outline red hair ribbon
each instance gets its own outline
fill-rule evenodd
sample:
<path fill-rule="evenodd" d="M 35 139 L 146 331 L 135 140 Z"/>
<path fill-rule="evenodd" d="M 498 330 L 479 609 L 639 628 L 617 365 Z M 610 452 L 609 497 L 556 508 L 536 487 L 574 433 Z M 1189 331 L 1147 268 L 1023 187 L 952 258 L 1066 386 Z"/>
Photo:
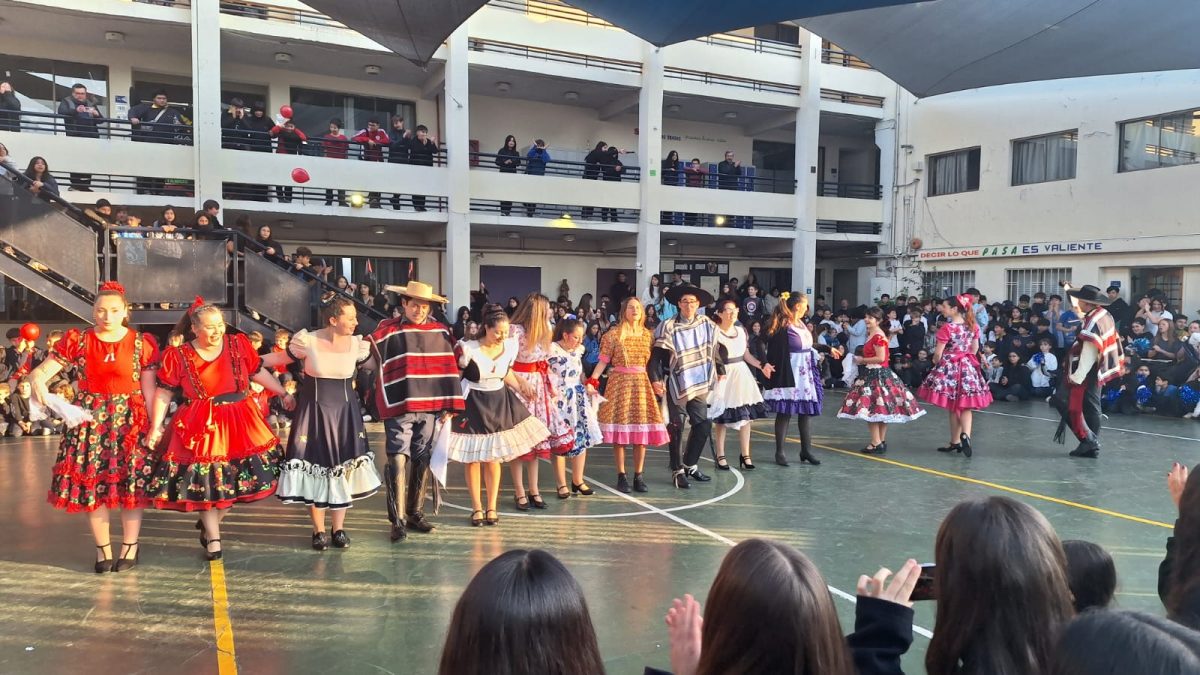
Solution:
<path fill-rule="evenodd" d="M 968 294 L 961 294 L 955 297 L 961 307 L 965 310 L 970 310 L 973 306 L 973 297 Z"/>
<path fill-rule="evenodd" d="M 98 292 L 115 292 L 123 297 L 126 295 L 126 291 L 123 285 L 116 281 L 106 281 L 101 284 Z"/>
<path fill-rule="evenodd" d="M 194 301 L 187 311 L 187 313 L 189 316 L 193 314 L 198 309 L 206 304 L 206 302 L 202 296 L 196 295 Z"/>

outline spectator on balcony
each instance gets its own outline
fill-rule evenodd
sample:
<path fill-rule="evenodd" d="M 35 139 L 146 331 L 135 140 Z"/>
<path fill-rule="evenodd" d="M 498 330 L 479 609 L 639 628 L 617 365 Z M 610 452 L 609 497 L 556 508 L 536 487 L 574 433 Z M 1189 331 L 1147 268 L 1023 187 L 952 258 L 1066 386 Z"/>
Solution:
<path fill-rule="evenodd" d="M 204 213 L 208 216 L 211 226 L 215 229 L 224 229 L 219 220 L 220 205 L 218 201 L 211 199 L 203 201 L 202 208 Z"/>
<path fill-rule="evenodd" d="M 410 162 L 410 152 L 413 136 L 412 132 L 406 129 L 404 119 L 398 116 L 394 116 L 391 121 L 392 128 L 388 150 L 387 163 L 406 164 Z M 400 210 L 401 194 L 393 194 L 390 201 L 394 210 Z"/>
<path fill-rule="evenodd" d="M 161 210 L 159 219 L 154 222 L 152 227 L 163 230 L 160 232 L 154 232 L 149 234 L 149 238 L 156 239 L 184 239 L 183 235 L 177 232 L 179 226 L 173 206 L 168 205 Z"/>
<path fill-rule="evenodd" d="M 718 164 L 718 188 L 724 190 L 736 190 L 739 186 L 739 179 L 742 174 L 742 168 L 740 162 L 735 160 L 735 153 L 732 151 L 726 151 L 724 155 L 724 160 Z"/>
<path fill-rule="evenodd" d="M 59 104 L 57 112 L 66 118 L 65 127 L 66 136 L 93 138 L 99 138 L 99 121 L 101 114 L 97 108 L 95 99 L 89 95 L 86 86 L 80 83 L 75 83 L 72 88 L 72 93 Z M 71 173 L 71 190 L 90 191 L 91 174 Z"/>
<path fill-rule="evenodd" d="M 246 149 L 259 152 L 270 152 L 272 148 L 272 137 L 270 132 L 275 125 L 272 119 L 267 116 L 266 105 L 261 101 L 255 101 L 251 109 L 251 114 L 243 118 L 241 127 L 245 130 Z"/>
<path fill-rule="evenodd" d="M 55 179 L 50 173 L 46 160 L 40 156 L 35 156 L 30 161 L 23 175 L 33 182 L 29 189 L 36 194 L 47 193 L 55 195 L 59 195 L 59 187 Z"/>
<path fill-rule="evenodd" d="M 409 143 L 409 160 L 411 164 L 421 166 L 433 166 L 435 157 L 439 152 L 439 147 L 436 138 L 428 135 L 428 128 L 424 125 L 417 125 L 415 136 Z M 421 212 L 426 211 L 426 196 L 413 194 L 412 203 L 416 211 Z"/>
<path fill-rule="evenodd" d="M 515 136 L 509 134 L 505 139 L 504 144 L 497 152 L 495 162 L 499 169 L 500 173 L 516 174 L 522 161 L 517 146 Z M 502 215 L 506 216 L 510 215 L 512 207 L 512 201 L 500 201 L 500 210 Z"/>
<path fill-rule="evenodd" d="M 6 81 L 0 81 L 0 131 L 11 132 L 20 132 L 20 116 L 22 107 L 10 82 Z"/>
<path fill-rule="evenodd" d="M 582 178 L 592 180 L 598 180 L 602 177 L 603 171 L 602 165 L 607 161 L 608 143 L 601 141 L 595 145 L 594 149 L 585 156 L 584 163 L 585 163 Z M 591 219 L 594 212 L 593 207 L 587 206 L 583 206 L 581 214 L 582 218 L 586 220 Z"/>
<path fill-rule="evenodd" d="M 702 166 L 699 158 L 693 158 L 689 164 L 684 170 L 686 186 L 700 188 L 705 186 L 706 177 L 708 173 Z M 694 226 L 697 224 L 697 214 L 689 212 L 685 214 L 685 225 Z"/>
<path fill-rule="evenodd" d="M 612 146 L 608 149 L 605 161 L 602 165 L 604 181 L 621 181 L 624 170 L 624 166 L 618 156 L 623 153 L 616 146 Z M 604 216 L 603 220 L 610 222 L 618 222 L 617 208 L 604 208 L 602 215 Z"/>
<path fill-rule="evenodd" d="M 381 129 L 377 119 L 372 118 L 368 121 L 366 129 L 360 131 L 352 138 L 353 142 L 361 146 L 362 157 L 364 161 L 383 162 L 383 148 L 390 145 L 390 139 L 387 133 Z M 381 194 L 377 192 L 369 192 L 368 199 L 370 208 L 381 208 Z"/>
<path fill-rule="evenodd" d="M 248 149 L 247 141 L 246 112 L 242 98 L 235 97 L 230 100 L 229 107 L 221 119 L 222 137 L 222 147 L 228 149 L 244 150 Z"/>
<path fill-rule="evenodd" d="M 532 175 L 541 176 L 545 175 L 547 165 L 551 161 L 551 157 L 547 150 L 547 143 L 542 139 L 537 139 L 529 150 L 526 157 L 526 175 Z M 527 217 L 533 217 L 536 213 L 536 203 L 524 203 Z"/>
<path fill-rule="evenodd" d="M 127 116 L 131 124 L 131 140 L 142 142 L 171 143 L 175 140 L 185 122 L 180 112 L 169 105 L 167 93 L 161 90 L 154 93 L 151 102 L 144 102 L 132 107 Z"/>
<path fill-rule="evenodd" d="M 671 150 L 661 164 L 661 183 L 665 185 L 680 185 L 679 177 L 680 173 L 679 165 L 680 161 L 678 151 Z"/>
<path fill-rule="evenodd" d="M 276 154 L 301 155 L 302 144 L 307 143 L 307 137 L 302 130 L 298 129 L 293 119 L 286 119 L 282 125 L 274 125 L 269 132 L 270 137 L 277 139 L 276 148 Z M 289 185 L 279 185 L 275 187 L 277 199 L 280 203 L 292 203 L 294 193 L 293 186 Z"/>
<path fill-rule="evenodd" d="M 255 242 L 259 245 L 264 256 L 273 261 L 279 263 L 283 263 L 285 259 L 285 252 L 283 246 L 273 239 L 270 225 L 260 225 L 255 233 Z M 239 223 L 244 219 L 244 224 L 247 230 L 251 227 L 250 218 L 247 216 L 240 216 Z"/>
<path fill-rule="evenodd" d="M 324 157 L 329 158 L 346 159 L 348 155 L 349 140 L 342 131 L 344 124 L 340 118 L 332 118 L 329 123 L 327 133 L 321 137 Z M 337 201 L 340 206 L 347 206 L 346 192 L 343 188 L 337 191 Z M 328 188 L 325 192 L 325 206 L 332 205 L 335 191 Z"/>

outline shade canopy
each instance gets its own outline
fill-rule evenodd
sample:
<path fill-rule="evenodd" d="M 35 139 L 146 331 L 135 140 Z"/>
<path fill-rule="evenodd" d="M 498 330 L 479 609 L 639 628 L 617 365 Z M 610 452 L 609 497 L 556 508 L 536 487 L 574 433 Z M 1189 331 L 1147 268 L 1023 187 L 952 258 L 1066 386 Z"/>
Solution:
<path fill-rule="evenodd" d="M 397 54 L 419 65 L 426 65 L 436 51 L 452 32 L 485 4 L 485 0 L 306 0 L 306 4 L 338 21 Z"/>

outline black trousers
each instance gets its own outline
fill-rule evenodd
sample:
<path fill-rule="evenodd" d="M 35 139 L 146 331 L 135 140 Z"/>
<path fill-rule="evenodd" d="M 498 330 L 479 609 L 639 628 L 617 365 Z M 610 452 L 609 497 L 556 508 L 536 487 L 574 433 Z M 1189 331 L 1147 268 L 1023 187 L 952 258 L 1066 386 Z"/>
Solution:
<path fill-rule="evenodd" d="M 675 471 L 696 466 L 705 446 L 709 441 L 712 429 L 712 422 L 708 419 L 706 399 L 702 397 L 693 398 L 684 403 L 676 402 L 668 393 L 668 431 L 670 435 L 669 449 L 671 470 Z M 683 429 L 685 424 L 691 425 L 686 444 L 686 450 L 683 449 Z"/>
<path fill-rule="evenodd" d="M 384 420 L 387 461 L 384 480 L 387 493 L 388 520 L 393 524 L 403 524 L 407 517 L 422 511 L 427 492 L 433 479 L 429 470 L 431 449 L 434 441 L 434 428 L 436 416 L 432 414 L 410 413 L 397 418 L 389 418 Z M 439 501 L 435 493 L 435 513 Z"/>
<path fill-rule="evenodd" d="M 1066 374 L 1050 404 L 1058 411 L 1062 418 L 1055 440 L 1063 443 L 1066 428 L 1079 440 L 1081 446 L 1099 447 L 1098 438 L 1101 427 L 1101 390 L 1094 369 L 1078 387 L 1069 385 Z"/>

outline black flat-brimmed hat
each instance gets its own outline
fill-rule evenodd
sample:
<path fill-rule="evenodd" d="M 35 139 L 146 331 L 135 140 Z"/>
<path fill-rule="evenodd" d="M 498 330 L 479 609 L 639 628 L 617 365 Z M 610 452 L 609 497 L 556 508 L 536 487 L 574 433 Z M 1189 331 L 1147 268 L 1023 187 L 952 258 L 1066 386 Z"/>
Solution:
<path fill-rule="evenodd" d="M 1077 289 L 1072 289 L 1067 291 L 1067 295 L 1080 301 L 1101 306 L 1107 306 L 1111 304 L 1111 301 L 1105 292 L 1093 285 L 1085 285 Z"/>
<path fill-rule="evenodd" d="M 714 301 L 713 295 L 707 291 L 689 284 L 670 287 L 664 294 L 667 300 L 678 307 L 681 298 L 685 295 L 693 295 L 698 299 L 701 306 L 706 306 L 711 305 Z"/>

